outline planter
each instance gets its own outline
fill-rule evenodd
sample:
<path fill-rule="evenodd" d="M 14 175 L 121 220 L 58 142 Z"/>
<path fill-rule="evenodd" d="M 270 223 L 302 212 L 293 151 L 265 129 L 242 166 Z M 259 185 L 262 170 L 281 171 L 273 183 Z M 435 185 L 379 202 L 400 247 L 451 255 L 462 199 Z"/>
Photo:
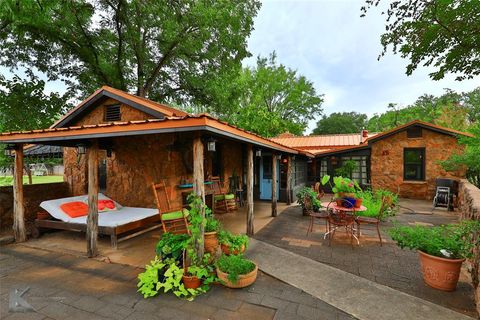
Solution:
<path fill-rule="evenodd" d="M 345 197 L 343 202 L 343 206 L 346 208 L 350 208 L 354 207 L 355 203 L 356 203 L 356 199 L 352 197 Z"/>
<path fill-rule="evenodd" d="M 244 275 L 239 275 L 239 279 L 234 283 L 229 280 L 228 278 L 228 274 L 221 271 L 218 267 L 216 268 L 217 276 L 221 281 L 221 283 L 225 286 L 229 288 L 243 288 L 248 286 L 254 283 L 257 277 L 258 269 L 258 267 L 256 263 L 255 265 L 255 269 L 249 273 Z"/>
<path fill-rule="evenodd" d="M 50 214 L 47 212 L 43 211 L 39 211 L 38 213 L 37 211 L 36 219 L 41 220 L 46 220 L 50 218 Z"/>
<path fill-rule="evenodd" d="M 363 200 L 362 198 L 357 198 L 356 200 L 355 198 L 355 203 L 354 207 L 356 208 L 360 208 L 362 204 Z"/>
<path fill-rule="evenodd" d="M 459 277 L 462 264 L 465 259 L 450 259 L 433 256 L 420 251 L 418 251 L 420 259 L 421 268 L 424 280 L 427 285 L 436 289 L 444 291 L 455 291 Z"/>
<path fill-rule="evenodd" d="M 204 245 L 205 251 L 213 255 L 215 254 L 219 245 L 216 231 L 212 232 L 205 232 L 204 237 Z"/>
<path fill-rule="evenodd" d="M 199 278 L 195 276 L 191 276 L 183 275 L 182 277 L 182 281 L 186 289 L 196 289 L 201 286 L 202 282 Z"/>
<path fill-rule="evenodd" d="M 224 254 L 229 255 L 234 254 L 232 255 L 237 255 L 245 252 L 245 245 L 242 245 L 241 249 L 239 251 L 238 249 L 233 251 L 234 252 L 230 252 L 230 246 L 229 246 L 225 244 L 221 244 L 221 249 Z"/>
<path fill-rule="evenodd" d="M 343 205 L 343 199 L 341 198 L 339 198 L 334 201 L 336 201 L 336 205 L 340 207 Z"/>

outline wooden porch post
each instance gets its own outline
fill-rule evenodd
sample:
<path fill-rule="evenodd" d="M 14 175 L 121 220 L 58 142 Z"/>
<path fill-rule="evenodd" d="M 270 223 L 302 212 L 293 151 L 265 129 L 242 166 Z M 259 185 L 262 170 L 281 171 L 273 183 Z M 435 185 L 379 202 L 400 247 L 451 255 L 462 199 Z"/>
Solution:
<path fill-rule="evenodd" d="M 205 203 L 205 198 L 204 175 L 204 147 L 203 143 L 199 134 L 197 134 L 194 139 L 193 144 L 193 187 L 195 194 L 201 198 L 204 205 Z M 204 229 L 203 225 L 200 225 L 200 239 L 196 239 L 195 245 L 199 259 L 202 259 L 204 254 Z M 205 211 L 202 206 L 201 213 L 202 217 L 205 218 Z"/>
<path fill-rule="evenodd" d="M 13 225 L 15 241 L 18 242 L 23 242 L 27 240 L 25 225 L 24 214 L 24 204 L 23 181 L 23 171 L 24 159 L 23 144 L 16 145 L 15 152 L 14 175 L 13 185 L 14 207 L 14 217 Z"/>
<path fill-rule="evenodd" d="M 253 147 L 249 144 L 247 147 L 247 230 L 246 228 L 247 235 L 252 236 L 254 235 L 254 213 L 253 190 L 253 183 L 254 179 L 253 166 Z"/>
<path fill-rule="evenodd" d="M 87 151 L 88 161 L 88 208 L 89 206 L 87 221 L 87 229 L 86 233 L 87 243 L 87 253 L 88 257 L 95 257 L 98 253 L 97 247 L 98 229 L 98 193 L 99 189 L 98 182 L 98 156 L 99 152 L 98 141 L 94 140 Z"/>
<path fill-rule="evenodd" d="M 293 157 L 289 155 L 288 157 L 287 170 L 287 179 L 286 183 L 287 197 L 287 205 L 290 205 L 292 201 L 292 177 L 292 165 Z"/>
<path fill-rule="evenodd" d="M 272 153 L 272 190 L 271 209 L 271 213 L 272 217 L 276 217 L 277 215 L 277 155 L 276 153 Z"/>

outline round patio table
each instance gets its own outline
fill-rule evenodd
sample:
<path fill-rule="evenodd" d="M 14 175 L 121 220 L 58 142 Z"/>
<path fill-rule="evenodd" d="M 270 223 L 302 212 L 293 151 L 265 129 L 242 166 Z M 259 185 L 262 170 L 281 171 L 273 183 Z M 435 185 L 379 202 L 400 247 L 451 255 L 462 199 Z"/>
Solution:
<path fill-rule="evenodd" d="M 321 205 L 326 208 L 330 208 L 338 211 L 347 212 L 359 211 L 359 212 L 368 210 L 366 209 L 368 208 L 362 205 L 358 208 L 354 208 L 354 206 L 353 206 L 349 208 L 343 206 L 339 206 L 335 203 L 337 202 L 322 202 Z"/>
<path fill-rule="evenodd" d="M 354 212 L 366 211 L 367 209 L 368 208 L 362 205 L 358 208 L 356 208 L 353 206 L 349 207 L 339 206 L 334 202 L 322 202 L 321 205 L 326 208 L 331 209 L 340 213 L 340 218 L 346 220 L 344 221 L 351 220 L 350 223 L 354 224 L 354 220 L 356 218 L 349 213 Z M 324 236 L 324 239 L 336 230 L 339 227 L 335 227 L 327 232 Z M 354 231 L 357 230 L 352 226 L 352 232 L 353 237 L 357 240 L 358 245 L 359 244 L 359 240 Z"/>

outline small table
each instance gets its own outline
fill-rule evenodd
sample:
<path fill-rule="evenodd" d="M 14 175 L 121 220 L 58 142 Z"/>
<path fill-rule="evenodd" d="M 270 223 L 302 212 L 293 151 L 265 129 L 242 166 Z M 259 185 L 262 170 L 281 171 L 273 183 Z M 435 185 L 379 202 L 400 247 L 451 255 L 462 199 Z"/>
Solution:
<path fill-rule="evenodd" d="M 357 230 L 353 227 L 355 220 L 355 216 L 349 213 L 354 212 L 358 212 L 365 211 L 368 209 L 362 205 L 358 208 L 356 208 L 353 206 L 350 207 L 338 206 L 336 202 L 322 202 L 322 206 L 328 209 L 332 209 L 332 212 L 336 211 L 339 213 L 340 223 L 334 228 L 330 230 L 324 235 L 324 239 L 332 233 L 341 226 L 346 226 L 352 224 L 352 235 L 356 240 L 359 245 L 359 240 L 354 231 Z M 330 211 L 329 214 L 330 216 Z"/>

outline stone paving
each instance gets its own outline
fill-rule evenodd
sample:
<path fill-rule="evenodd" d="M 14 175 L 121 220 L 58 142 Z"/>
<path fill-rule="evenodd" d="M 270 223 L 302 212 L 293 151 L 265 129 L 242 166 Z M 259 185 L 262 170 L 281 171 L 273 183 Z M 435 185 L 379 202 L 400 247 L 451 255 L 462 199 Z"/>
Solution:
<path fill-rule="evenodd" d="M 400 250 L 385 233 L 386 228 L 392 226 L 394 222 L 404 224 L 412 224 L 435 225 L 453 222 L 457 220 L 455 214 L 444 211 L 436 210 L 433 215 L 401 213 L 382 224 L 382 235 L 384 242 L 381 247 L 375 231 L 362 229 L 361 244 L 351 246 L 349 239 L 340 233 L 336 234 L 329 248 L 328 241 L 323 239 L 325 226 L 323 222 L 315 226 L 314 233 L 306 234 L 309 218 L 302 216 L 301 207 L 291 207 L 256 234 L 255 238 L 295 253 L 390 287 L 471 316 L 476 317 L 473 290 L 469 282 L 469 276 L 466 271 L 462 274 L 456 291 L 450 293 L 432 289 L 424 284 L 421 273 L 417 253 L 407 250 Z M 409 207 L 426 207 L 429 211 L 429 205 L 421 202 L 410 201 L 405 204 Z"/>
<path fill-rule="evenodd" d="M 82 257 L 26 247 L 22 245 L 11 245 L 0 248 L 0 319 L 20 319 L 143 319 L 286 319 L 355 319 L 349 315 L 302 291 L 260 272 L 257 280 L 252 286 L 242 289 L 230 289 L 215 285 L 207 294 L 197 297 L 192 303 L 166 294 L 145 300 L 136 291 L 136 277 L 141 270 L 131 266 L 102 262 Z M 36 311 L 22 314 L 9 312 L 9 296 L 12 289 L 23 289 L 30 288 L 23 297 Z"/>

